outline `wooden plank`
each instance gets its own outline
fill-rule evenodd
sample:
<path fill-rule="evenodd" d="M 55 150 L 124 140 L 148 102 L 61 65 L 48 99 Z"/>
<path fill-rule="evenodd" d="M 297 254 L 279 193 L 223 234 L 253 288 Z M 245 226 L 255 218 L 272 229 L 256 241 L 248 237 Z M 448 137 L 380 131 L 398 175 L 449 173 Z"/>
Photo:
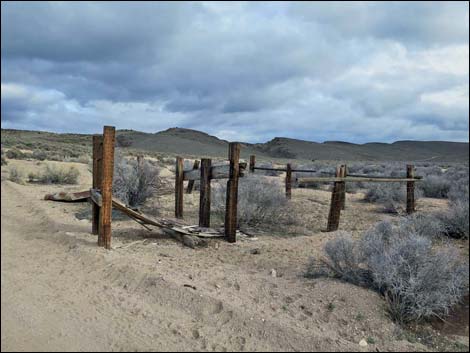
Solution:
<path fill-rule="evenodd" d="M 102 175 L 101 185 L 102 205 L 100 209 L 100 220 L 99 229 L 98 244 L 105 247 L 107 249 L 111 249 L 111 228 L 112 206 L 112 189 L 113 179 L 114 159 L 115 137 L 115 128 L 111 126 L 105 126 L 103 130 Z"/>
<path fill-rule="evenodd" d="M 300 184 L 316 182 L 339 182 L 343 181 L 348 182 L 407 182 L 411 181 L 418 182 L 423 179 L 409 178 L 375 178 L 371 177 L 367 178 L 346 176 L 348 177 L 343 178 L 339 177 L 311 177 L 297 178 L 296 181 Z"/>
<path fill-rule="evenodd" d="M 363 174 L 349 174 L 348 172 L 347 176 L 352 177 L 374 178 L 375 179 L 393 179 L 396 177 L 388 176 L 378 176 Z M 423 176 L 419 176 L 415 175 L 414 178 L 415 179 L 423 179 Z"/>
<path fill-rule="evenodd" d="M 286 197 L 286 198 L 291 199 L 292 189 L 292 172 L 291 165 L 289 162 L 286 167 L 285 189 Z"/>
<path fill-rule="evenodd" d="M 408 181 L 407 184 L 407 199 L 406 210 L 407 214 L 411 214 L 415 212 L 415 182 L 413 181 Z M 407 165 L 407 178 L 412 179 L 414 178 L 414 166 L 412 165 Z"/>
<path fill-rule="evenodd" d="M 337 230 L 339 226 L 340 215 L 341 209 L 341 181 L 334 182 L 331 198 L 331 200 L 329 213 L 327 227 L 326 231 L 328 232 Z M 339 180 L 344 178 L 340 178 L 342 172 L 341 167 L 337 167 L 336 172 L 336 176 Z"/>
<path fill-rule="evenodd" d="M 210 227 L 210 221 L 211 199 L 211 181 L 210 177 L 211 169 L 211 159 L 201 159 L 200 181 L 200 192 L 199 215 L 199 227 Z"/>
<path fill-rule="evenodd" d="M 228 242 L 232 243 L 236 242 L 237 214 L 238 188 L 239 169 L 240 143 L 238 143 L 229 143 L 229 152 L 230 168 L 229 179 L 227 183 L 226 206 L 225 221 L 225 225 L 224 232 Z"/>
<path fill-rule="evenodd" d="M 94 188 L 90 189 L 90 197 L 93 202 L 93 204 L 98 206 L 99 207 L 103 206 L 102 205 L 102 197 L 101 193 L 99 189 L 92 189 Z"/>
<path fill-rule="evenodd" d="M 229 178 L 230 165 L 226 164 L 227 165 L 219 165 L 211 166 L 210 179 L 225 179 Z M 200 180 L 200 174 L 199 170 L 189 170 L 183 172 L 183 179 L 191 181 L 192 180 Z M 245 173 L 243 173 L 246 168 L 247 164 L 244 162 L 239 163 L 239 177 L 243 177 Z"/>
<path fill-rule="evenodd" d="M 195 180 L 189 180 L 186 192 L 187 194 L 191 194 L 193 189 Z M 193 170 L 198 170 L 199 168 L 199 160 L 195 160 L 193 166 Z"/>
<path fill-rule="evenodd" d="M 250 160 L 249 169 L 250 173 L 254 173 L 255 171 L 255 167 L 256 159 L 255 155 L 250 155 Z"/>
<path fill-rule="evenodd" d="M 65 202 L 87 202 L 90 197 L 90 191 L 84 191 L 80 192 L 73 192 L 75 193 L 67 192 L 61 192 L 49 194 L 44 195 L 44 200 L 58 201 Z"/>
<path fill-rule="evenodd" d="M 275 171 L 284 172 L 288 170 L 285 168 L 277 168 L 261 167 L 254 167 L 254 170 L 260 170 L 271 171 Z"/>
<path fill-rule="evenodd" d="M 92 156 L 93 160 L 92 171 L 92 188 L 101 188 L 102 166 L 102 157 L 103 139 L 103 135 L 95 135 L 92 137 L 93 149 Z M 99 228 L 100 206 L 93 202 L 92 207 L 92 234 L 99 234 Z"/>
<path fill-rule="evenodd" d="M 175 217 L 178 218 L 183 218 L 183 159 L 182 157 L 178 157 L 176 158 L 175 181 Z"/>

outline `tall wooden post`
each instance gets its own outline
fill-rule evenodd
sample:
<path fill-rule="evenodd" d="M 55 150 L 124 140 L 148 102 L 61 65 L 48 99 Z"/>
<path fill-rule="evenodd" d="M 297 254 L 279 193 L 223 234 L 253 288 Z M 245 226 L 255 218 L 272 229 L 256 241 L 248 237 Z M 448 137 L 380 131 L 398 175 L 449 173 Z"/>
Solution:
<path fill-rule="evenodd" d="M 92 158 L 93 159 L 92 174 L 93 179 L 92 182 L 92 187 L 95 189 L 101 189 L 102 169 L 102 159 L 103 135 L 94 135 L 92 139 L 93 143 L 93 147 Z M 99 234 L 99 229 L 100 207 L 94 202 L 92 202 L 92 234 Z"/>
<path fill-rule="evenodd" d="M 199 227 L 210 227 L 210 220 L 211 198 L 211 179 L 210 181 L 211 173 L 211 159 L 201 159 L 200 193 L 199 216 Z"/>
<path fill-rule="evenodd" d="M 346 182 L 343 182 L 342 184 L 341 197 L 341 209 L 344 210 L 345 208 L 346 190 Z M 347 175 L 347 167 L 346 165 L 342 165 L 341 168 L 341 175 L 344 179 Z"/>
<path fill-rule="evenodd" d="M 189 180 L 186 192 L 187 194 L 191 194 L 194 186 L 194 180 Z M 199 169 L 199 160 L 195 160 L 193 166 L 193 170 L 195 170 Z"/>
<path fill-rule="evenodd" d="M 416 211 L 415 210 L 415 182 L 413 181 L 408 181 L 407 184 L 407 199 L 406 210 L 407 214 L 411 214 Z M 412 165 L 407 165 L 407 178 L 414 178 L 414 166 Z"/>
<path fill-rule="evenodd" d="M 256 159 L 255 155 L 250 155 L 250 162 L 249 167 L 250 173 L 254 173 L 255 171 L 255 157 Z"/>
<path fill-rule="evenodd" d="M 115 136 L 115 128 L 111 126 L 105 126 L 103 131 L 102 174 L 101 186 L 102 204 L 100 212 L 99 238 L 98 243 L 107 249 L 111 249 L 111 228 L 112 206 L 112 190 L 113 180 L 114 158 Z"/>
<path fill-rule="evenodd" d="M 334 182 L 334 184 L 331 199 L 330 209 L 328 218 L 327 231 L 334 231 L 338 229 L 339 225 L 340 216 L 341 208 L 341 182 Z M 336 177 L 341 177 L 342 172 L 340 167 L 337 167 L 336 172 Z"/>
<path fill-rule="evenodd" d="M 184 187 L 183 184 L 184 176 L 183 171 L 184 173 L 183 166 L 183 157 L 176 157 L 175 184 L 175 218 L 183 218 L 183 191 Z"/>
<path fill-rule="evenodd" d="M 227 183 L 226 203 L 225 224 L 225 235 L 228 241 L 232 243 L 236 242 L 237 214 L 238 187 L 239 169 L 240 143 L 229 143 L 229 154 L 230 166 L 229 179 Z"/>
<path fill-rule="evenodd" d="M 292 170 L 291 165 L 292 164 L 288 163 L 286 168 L 286 172 L 285 187 L 286 197 L 291 200 L 292 179 Z"/>

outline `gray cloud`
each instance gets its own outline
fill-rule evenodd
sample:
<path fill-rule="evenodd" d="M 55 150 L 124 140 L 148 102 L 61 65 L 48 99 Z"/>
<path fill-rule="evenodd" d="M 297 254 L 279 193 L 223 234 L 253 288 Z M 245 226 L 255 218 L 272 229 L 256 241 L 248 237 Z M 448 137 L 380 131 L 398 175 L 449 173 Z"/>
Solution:
<path fill-rule="evenodd" d="M 154 131 L 176 126 L 200 129 L 223 138 L 258 142 L 278 136 L 317 140 L 386 141 L 401 139 L 431 139 L 468 140 L 468 116 L 469 8 L 466 2 L 418 3 L 232 3 L 90 2 L 3 2 L 1 19 L 2 91 L 2 127 L 90 132 L 99 131 L 103 124 L 113 124 L 118 127 Z"/>

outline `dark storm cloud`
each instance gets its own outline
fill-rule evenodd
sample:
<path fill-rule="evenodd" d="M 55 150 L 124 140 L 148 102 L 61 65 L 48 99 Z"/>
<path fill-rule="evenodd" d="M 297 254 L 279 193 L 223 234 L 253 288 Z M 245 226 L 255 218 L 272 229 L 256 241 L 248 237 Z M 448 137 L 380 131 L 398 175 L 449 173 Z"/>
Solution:
<path fill-rule="evenodd" d="M 98 131 L 103 124 L 152 131 L 178 126 L 200 129 L 226 139 L 261 141 L 277 136 L 322 140 L 343 139 L 351 141 L 390 140 L 411 138 L 436 139 L 468 140 L 468 3 L 263 3 L 61 2 L 2 2 L 2 37 L 2 126 L 7 127 L 69 131 Z"/>

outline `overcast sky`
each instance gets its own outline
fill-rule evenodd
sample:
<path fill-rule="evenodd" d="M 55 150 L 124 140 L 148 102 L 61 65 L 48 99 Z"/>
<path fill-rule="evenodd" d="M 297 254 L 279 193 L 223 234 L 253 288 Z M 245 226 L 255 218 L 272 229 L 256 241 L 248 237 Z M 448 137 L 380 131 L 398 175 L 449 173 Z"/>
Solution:
<path fill-rule="evenodd" d="M 391 141 L 407 139 L 469 141 L 469 6 L 467 2 L 315 3 L 179 3 L 23 2 L 1 1 L 1 121 L 4 128 L 90 133 L 101 131 L 103 125 L 152 132 L 174 127 L 198 129 L 228 140 L 263 142 L 278 136 L 318 141 L 343 140 L 352 142 Z"/>

